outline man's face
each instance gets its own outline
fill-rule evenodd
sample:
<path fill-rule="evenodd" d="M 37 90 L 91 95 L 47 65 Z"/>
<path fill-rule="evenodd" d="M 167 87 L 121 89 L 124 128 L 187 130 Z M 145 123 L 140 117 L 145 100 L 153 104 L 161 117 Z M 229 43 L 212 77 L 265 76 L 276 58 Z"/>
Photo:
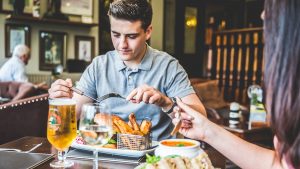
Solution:
<path fill-rule="evenodd" d="M 132 22 L 125 20 L 117 19 L 111 16 L 110 15 L 111 32 L 111 36 L 114 47 L 117 51 L 118 52 L 121 59 L 125 62 L 137 64 L 140 63 L 141 60 L 144 54 L 146 47 L 145 42 L 150 38 L 152 30 L 152 26 L 151 25 L 146 29 L 148 30 L 144 31 L 141 26 L 141 21 L 136 21 Z"/>
<path fill-rule="evenodd" d="M 30 54 L 26 54 L 22 56 L 21 59 L 24 63 L 26 65 L 27 65 L 29 60 L 30 60 Z"/>

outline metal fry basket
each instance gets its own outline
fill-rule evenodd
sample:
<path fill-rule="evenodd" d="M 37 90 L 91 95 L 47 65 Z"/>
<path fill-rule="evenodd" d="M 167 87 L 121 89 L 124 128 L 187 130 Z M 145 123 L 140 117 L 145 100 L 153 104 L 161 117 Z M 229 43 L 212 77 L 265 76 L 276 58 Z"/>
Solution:
<path fill-rule="evenodd" d="M 149 149 L 152 145 L 151 146 L 152 140 L 152 138 L 151 133 L 147 135 L 143 136 L 138 135 L 126 134 L 122 134 L 118 133 L 117 136 L 117 148 L 120 149 L 125 149 L 136 150 L 140 151 Z"/>

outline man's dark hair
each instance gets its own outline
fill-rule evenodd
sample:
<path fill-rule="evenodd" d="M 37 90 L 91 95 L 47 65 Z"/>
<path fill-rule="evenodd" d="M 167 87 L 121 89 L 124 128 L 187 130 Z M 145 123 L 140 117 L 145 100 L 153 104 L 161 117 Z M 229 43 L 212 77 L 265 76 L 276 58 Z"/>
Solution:
<path fill-rule="evenodd" d="M 149 26 L 151 24 L 152 18 L 152 8 L 150 4 L 147 0 L 116 0 L 110 4 L 110 9 L 109 7 L 108 15 L 118 19 L 122 19 L 130 21 L 139 21 L 139 19 L 142 23 L 142 27 L 146 32 L 146 30 Z"/>
<path fill-rule="evenodd" d="M 266 102 L 268 110 L 271 114 L 271 124 L 275 134 L 277 136 L 279 143 L 278 151 L 281 158 L 284 157 L 287 162 L 295 168 L 299 168 L 300 164 L 300 78 L 299 74 L 300 70 L 300 19 L 299 15 L 300 11 L 300 0 L 265 0 L 265 7 L 264 31 L 265 39 L 265 70 L 264 77 L 266 92 Z"/>

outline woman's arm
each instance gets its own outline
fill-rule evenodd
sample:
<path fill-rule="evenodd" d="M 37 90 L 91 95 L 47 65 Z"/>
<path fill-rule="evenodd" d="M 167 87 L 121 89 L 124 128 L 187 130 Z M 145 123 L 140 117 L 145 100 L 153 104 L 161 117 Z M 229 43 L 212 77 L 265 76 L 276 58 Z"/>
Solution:
<path fill-rule="evenodd" d="M 260 147 L 254 144 L 245 141 L 231 133 L 219 126 L 211 122 L 210 132 L 206 132 L 211 135 L 206 135 L 204 141 L 212 146 L 221 153 L 240 167 L 245 169 L 249 168 L 250 169 L 254 168 L 259 169 L 283 168 L 281 165 L 280 161 L 275 152 L 275 151 Z"/>
<path fill-rule="evenodd" d="M 245 141 L 238 137 L 234 135 L 220 126 L 210 121 L 205 117 L 199 113 L 195 110 L 191 108 L 178 99 L 177 98 L 177 103 L 179 107 L 184 111 L 181 113 L 181 117 L 186 120 L 189 120 L 192 124 L 187 123 L 182 125 L 180 132 L 187 137 L 194 139 L 201 140 L 205 141 L 216 149 L 229 159 L 242 168 L 257 169 L 283 168 L 278 157 L 275 152 L 275 151 L 263 148 Z"/>

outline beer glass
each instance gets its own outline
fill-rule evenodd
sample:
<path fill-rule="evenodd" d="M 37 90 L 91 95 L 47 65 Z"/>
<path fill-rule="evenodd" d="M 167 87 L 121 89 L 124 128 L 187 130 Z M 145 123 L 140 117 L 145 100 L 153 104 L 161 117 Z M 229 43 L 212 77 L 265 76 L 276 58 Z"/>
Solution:
<path fill-rule="evenodd" d="M 71 144 L 76 137 L 77 128 L 76 117 L 76 103 L 74 100 L 67 98 L 59 98 L 55 99 L 49 99 L 49 110 L 48 115 L 47 134 L 47 138 L 50 143 L 58 150 L 58 157 L 57 155 L 58 160 L 52 161 L 49 166 L 56 168 L 60 168 L 63 167 L 63 168 L 72 166 L 74 163 L 70 161 L 65 160 L 65 154 Z"/>
<path fill-rule="evenodd" d="M 113 134 L 112 121 L 112 117 L 110 112 L 109 111 L 107 106 L 103 103 L 87 103 L 82 106 L 79 128 L 80 134 L 82 137 L 88 144 L 93 145 L 103 145 L 107 143 L 109 141 Z M 98 152 L 95 147 L 93 154 L 94 154 L 94 167 L 92 168 L 98 168 Z"/>

